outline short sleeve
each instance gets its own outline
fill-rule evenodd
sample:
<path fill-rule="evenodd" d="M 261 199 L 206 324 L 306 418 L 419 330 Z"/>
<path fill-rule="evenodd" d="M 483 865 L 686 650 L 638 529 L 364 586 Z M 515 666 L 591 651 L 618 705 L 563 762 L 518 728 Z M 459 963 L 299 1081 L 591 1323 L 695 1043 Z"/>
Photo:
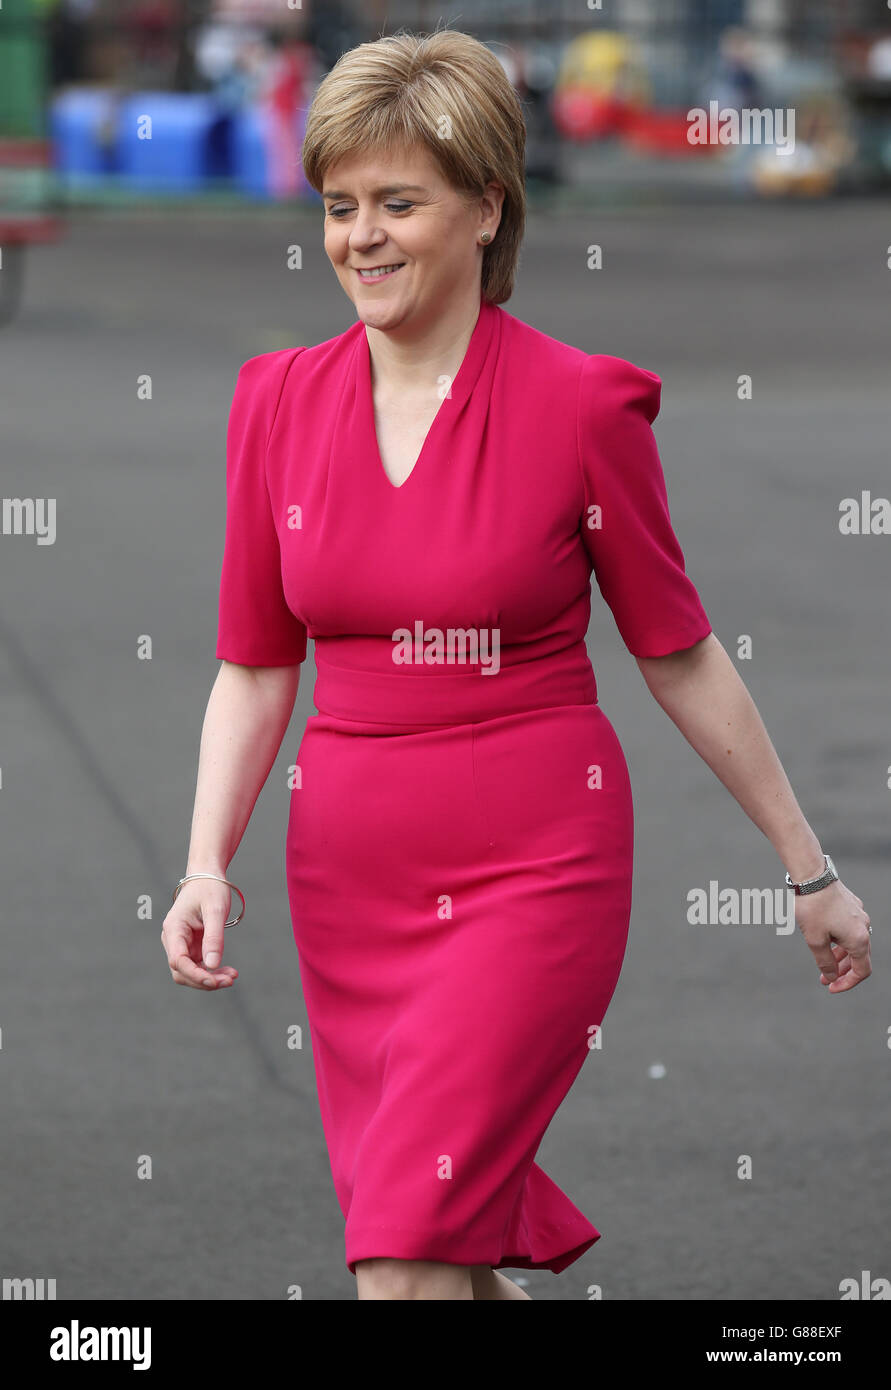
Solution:
<path fill-rule="evenodd" d="M 246 361 L 239 372 L 229 414 L 226 448 L 226 527 L 220 584 L 216 657 L 242 665 L 281 666 L 303 663 L 307 652 L 307 629 L 287 605 L 283 589 L 280 546 L 272 510 L 266 475 L 267 444 L 288 370 L 301 348 L 264 353 Z"/>
<path fill-rule="evenodd" d="M 599 354 L 590 356 L 581 368 L 578 446 L 584 496 L 581 530 L 600 592 L 611 610 L 625 646 L 636 657 L 658 657 L 693 645 L 713 630 L 697 591 L 685 570 L 684 557 L 671 523 L 664 475 L 652 426 L 661 405 L 661 378 L 622 359 Z"/>

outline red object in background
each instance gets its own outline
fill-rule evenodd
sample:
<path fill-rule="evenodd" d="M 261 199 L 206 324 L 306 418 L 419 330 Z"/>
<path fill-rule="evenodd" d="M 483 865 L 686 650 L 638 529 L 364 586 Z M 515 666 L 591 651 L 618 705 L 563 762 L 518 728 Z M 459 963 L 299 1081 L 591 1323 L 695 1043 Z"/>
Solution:
<path fill-rule="evenodd" d="M 0 243 L 7 245 L 23 245 L 56 241 L 61 237 L 64 225 L 60 217 L 49 214 L 8 215 L 0 212 Z"/>
<path fill-rule="evenodd" d="M 50 141 L 37 137 L 8 137 L 0 139 L 0 166 L 25 168 L 41 166 L 50 166 L 52 162 L 52 147 Z"/>
<path fill-rule="evenodd" d="M 134 9 L 125 14 L 124 25 L 129 30 L 134 51 L 140 62 L 163 61 L 176 49 L 173 34 L 179 18 L 178 8 L 173 0 L 141 0 Z"/>
<path fill-rule="evenodd" d="M 264 97 L 267 119 L 267 154 L 270 191 L 276 199 L 295 196 L 304 184 L 300 155 L 299 113 L 303 105 L 311 58 L 310 50 L 306 44 L 297 42 L 285 45 L 276 53 Z"/>
<path fill-rule="evenodd" d="M 65 225 L 63 218 L 57 214 L 40 207 L 13 210 L 0 208 L 0 243 L 11 245 L 54 241 L 62 236 Z M 52 146 L 50 141 L 42 138 L 0 138 L 0 173 L 4 169 L 50 169 L 52 165 Z"/>
<path fill-rule="evenodd" d="M 267 95 L 271 105 L 282 117 L 290 117 L 296 112 L 302 95 L 306 66 L 306 54 L 303 46 L 296 44 L 281 50 L 277 56 L 274 76 Z"/>
<path fill-rule="evenodd" d="M 689 123 L 686 110 L 668 110 L 642 106 L 617 96 L 604 97 L 591 92 L 589 88 L 569 86 L 554 95 L 552 108 L 555 125 L 564 138 L 582 143 L 617 136 L 630 148 L 645 153 L 684 156 L 715 155 L 722 147 L 707 144 L 691 144 L 688 140 Z"/>
<path fill-rule="evenodd" d="M 645 108 L 629 108 L 621 134 L 624 143 L 639 152 L 683 156 L 710 156 L 721 151 L 724 147 L 708 144 L 691 144 L 688 139 L 689 123 L 686 111 Z"/>
<path fill-rule="evenodd" d="M 567 86 L 553 95 L 552 114 L 556 128 L 565 138 L 581 142 L 602 138 L 616 134 L 623 128 L 630 106 L 624 99 L 613 96 L 602 96 L 592 92 L 589 87 Z"/>

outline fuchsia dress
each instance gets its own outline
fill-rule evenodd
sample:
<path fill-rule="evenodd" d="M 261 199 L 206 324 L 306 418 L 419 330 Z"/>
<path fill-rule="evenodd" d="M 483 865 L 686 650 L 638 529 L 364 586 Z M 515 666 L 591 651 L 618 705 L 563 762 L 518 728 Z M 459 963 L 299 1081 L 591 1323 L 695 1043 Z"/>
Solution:
<path fill-rule="evenodd" d="M 265 353 L 246 361 L 237 380 L 228 431 L 227 519 L 216 654 L 232 663 L 275 666 L 301 663 L 312 636 L 317 667 L 314 706 L 296 756 L 301 781 L 291 794 L 286 856 L 289 896 L 326 1142 L 345 1225 L 345 1263 L 378 1257 L 563 1270 L 599 1238 L 599 1231 L 534 1161 L 543 1135 L 582 1065 L 617 984 L 629 932 L 634 814 L 628 770 L 618 738 L 600 705 L 586 642 L 593 573 L 631 654 L 652 658 L 694 645 L 712 631 L 672 527 L 652 423 L 659 409 L 661 379 L 620 359 L 568 347 L 484 300 L 467 351 L 408 479 L 396 488 L 383 471 L 375 434 L 368 338 L 361 320 L 322 344 Z"/>

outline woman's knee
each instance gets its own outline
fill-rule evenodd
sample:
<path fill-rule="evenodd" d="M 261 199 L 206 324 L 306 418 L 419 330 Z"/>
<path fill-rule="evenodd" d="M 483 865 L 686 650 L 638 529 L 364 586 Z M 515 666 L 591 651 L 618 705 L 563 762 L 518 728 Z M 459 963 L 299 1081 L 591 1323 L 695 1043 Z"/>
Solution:
<path fill-rule="evenodd" d="M 436 1262 L 407 1260 L 384 1257 L 375 1257 L 355 1262 L 359 1298 L 385 1300 L 473 1299 L 473 1289 L 469 1267 Z"/>

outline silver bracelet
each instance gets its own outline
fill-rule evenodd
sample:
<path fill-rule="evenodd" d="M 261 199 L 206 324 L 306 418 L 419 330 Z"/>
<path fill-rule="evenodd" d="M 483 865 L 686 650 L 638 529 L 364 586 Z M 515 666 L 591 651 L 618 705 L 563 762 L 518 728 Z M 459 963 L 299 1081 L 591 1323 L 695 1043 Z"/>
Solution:
<path fill-rule="evenodd" d="M 838 880 L 839 876 L 831 858 L 823 853 L 824 868 L 817 876 L 795 883 L 787 871 L 784 877 L 788 888 L 792 888 L 797 895 L 806 895 L 820 890 L 831 883 Z"/>
<path fill-rule="evenodd" d="M 174 903 L 183 885 L 190 880 L 199 878 L 216 880 L 225 884 L 235 891 L 241 899 L 242 907 L 240 913 L 233 920 L 224 922 L 224 927 L 234 926 L 243 918 L 245 910 L 245 899 L 241 890 L 227 879 L 214 874 L 200 872 L 187 875 L 180 879 L 173 894 Z"/>

